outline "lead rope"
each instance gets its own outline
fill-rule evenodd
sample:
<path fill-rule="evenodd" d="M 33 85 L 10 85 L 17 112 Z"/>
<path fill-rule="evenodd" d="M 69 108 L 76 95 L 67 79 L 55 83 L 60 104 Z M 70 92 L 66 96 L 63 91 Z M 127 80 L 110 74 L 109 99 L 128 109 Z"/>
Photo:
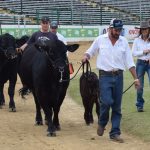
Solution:
<path fill-rule="evenodd" d="M 66 82 L 71 80 L 75 78 L 79 71 L 83 65 L 85 63 L 81 63 L 81 64 L 77 71 L 73 77 L 67 80 L 63 80 L 62 78 L 61 82 Z"/>
<path fill-rule="evenodd" d="M 134 82 L 125 90 L 124 90 L 122 94 L 126 93 L 134 84 Z M 139 79 L 146 73 L 142 73 L 144 74 L 142 74 L 137 78 Z"/>

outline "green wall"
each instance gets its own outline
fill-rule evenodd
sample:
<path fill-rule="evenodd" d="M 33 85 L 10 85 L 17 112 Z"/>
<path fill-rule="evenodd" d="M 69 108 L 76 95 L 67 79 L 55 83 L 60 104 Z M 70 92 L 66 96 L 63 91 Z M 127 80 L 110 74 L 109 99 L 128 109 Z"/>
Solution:
<path fill-rule="evenodd" d="M 87 37 L 97 37 L 99 34 L 99 28 L 59 28 L 59 34 L 60 32 L 63 36 L 64 34 L 64 37 L 69 38 Z M 11 34 L 12 35 L 16 37 L 21 37 L 23 35 L 28 34 L 26 35 L 30 35 L 34 32 L 38 30 L 38 28 L 17 28 L 19 29 L 15 28 L 2 28 L 2 33 L 6 33 L 6 32 Z"/>

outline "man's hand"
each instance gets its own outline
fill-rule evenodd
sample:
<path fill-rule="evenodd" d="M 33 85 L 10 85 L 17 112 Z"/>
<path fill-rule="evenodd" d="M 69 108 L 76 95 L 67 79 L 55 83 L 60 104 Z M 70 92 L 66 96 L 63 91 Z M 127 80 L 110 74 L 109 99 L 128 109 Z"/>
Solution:
<path fill-rule="evenodd" d="M 150 53 L 150 49 L 147 49 L 143 51 L 143 54 L 148 55 L 146 54 Z"/>
<path fill-rule="evenodd" d="M 84 63 L 88 60 L 90 59 L 90 55 L 86 53 L 87 54 L 84 54 L 82 61 L 82 63 Z"/>
<path fill-rule="evenodd" d="M 135 88 L 138 89 L 140 88 L 140 80 L 139 79 L 135 79 L 134 82 Z"/>
<path fill-rule="evenodd" d="M 16 48 L 17 53 L 22 53 L 24 51 L 20 48 Z"/>

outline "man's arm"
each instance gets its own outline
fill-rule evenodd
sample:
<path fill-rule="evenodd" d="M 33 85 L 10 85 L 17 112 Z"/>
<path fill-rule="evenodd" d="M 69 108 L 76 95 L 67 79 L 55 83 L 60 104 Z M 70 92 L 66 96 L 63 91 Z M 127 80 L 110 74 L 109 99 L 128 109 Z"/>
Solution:
<path fill-rule="evenodd" d="M 23 52 L 24 50 L 27 46 L 29 44 L 26 43 L 24 44 L 20 47 Z"/>
<path fill-rule="evenodd" d="M 23 51 L 24 51 L 24 50 L 27 46 L 29 44 L 26 43 L 21 46 L 22 47 L 16 48 L 16 50 L 19 54 L 20 53 Z"/>

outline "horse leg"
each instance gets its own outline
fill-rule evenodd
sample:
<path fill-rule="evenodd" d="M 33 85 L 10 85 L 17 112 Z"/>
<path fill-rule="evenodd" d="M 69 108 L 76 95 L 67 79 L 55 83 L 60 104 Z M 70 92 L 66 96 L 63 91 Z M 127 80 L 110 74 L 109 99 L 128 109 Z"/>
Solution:
<path fill-rule="evenodd" d="M 5 100 L 3 92 L 4 84 L 0 84 L 0 109 L 2 109 L 2 106 L 5 105 Z"/>
<path fill-rule="evenodd" d="M 90 109 L 88 100 L 90 99 L 86 97 L 87 98 L 82 98 L 82 100 L 84 108 L 84 119 L 87 125 L 91 124 L 90 123 L 89 109 Z"/>
<path fill-rule="evenodd" d="M 54 105 L 56 106 L 53 107 L 54 114 L 53 121 L 53 123 L 57 131 L 60 131 L 61 129 L 61 127 L 59 121 L 59 114 L 60 108 L 66 95 L 66 93 L 68 86 L 68 82 L 67 84 L 65 83 L 61 83 L 64 84 L 59 87 L 59 92 L 58 103 Z M 63 86 L 63 90 L 62 88 Z"/>
<path fill-rule="evenodd" d="M 53 122 L 54 125 L 57 131 L 60 131 L 61 129 L 59 121 L 58 113 L 59 115 L 60 108 L 61 107 L 57 106 L 59 108 L 53 108 L 54 113 Z"/>
<path fill-rule="evenodd" d="M 93 110 L 94 102 L 92 98 L 90 99 L 89 110 L 89 117 L 90 123 L 93 123 L 94 122 L 93 115 Z"/>
<path fill-rule="evenodd" d="M 96 113 L 99 120 L 100 110 L 100 103 L 97 101 L 99 101 L 97 97 L 97 100 L 95 101 L 96 107 Z"/>
<path fill-rule="evenodd" d="M 36 114 L 35 121 L 35 125 L 43 125 L 43 121 L 41 111 L 41 107 L 37 98 L 35 94 L 34 89 L 32 92 L 34 97 L 34 101 L 36 106 Z"/>
<path fill-rule="evenodd" d="M 9 111 L 12 112 L 16 112 L 16 108 L 14 98 L 14 94 L 16 82 L 17 78 L 15 80 L 11 80 L 9 81 L 8 94 L 10 99 L 9 106 Z"/>
<path fill-rule="evenodd" d="M 53 105 L 49 104 L 49 95 L 50 93 L 46 90 L 48 89 L 42 89 L 44 88 L 40 89 L 42 88 L 38 88 L 34 91 L 36 91 L 36 96 L 39 103 L 43 110 L 48 122 L 48 127 L 47 132 L 48 132 L 47 136 L 54 137 L 52 136 L 56 136 L 56 130 L 54 124 L 53 126 L 52 117 L 53 113 L 52 110 L 52 106 Z"/>
<path fill-rule="evenodd" d="M 47 136 L 52 137 L 56 136 L 56 129 L 54 125 L 53 126 L 52 117 L 53 114 L 52 107 L 49 106 L 44 104 L 43 106 L 43 104 L 41 105 L 44 111 L 46 118 L 47 118 L 48 126 L 47 133 L 48 131 Z"/>

